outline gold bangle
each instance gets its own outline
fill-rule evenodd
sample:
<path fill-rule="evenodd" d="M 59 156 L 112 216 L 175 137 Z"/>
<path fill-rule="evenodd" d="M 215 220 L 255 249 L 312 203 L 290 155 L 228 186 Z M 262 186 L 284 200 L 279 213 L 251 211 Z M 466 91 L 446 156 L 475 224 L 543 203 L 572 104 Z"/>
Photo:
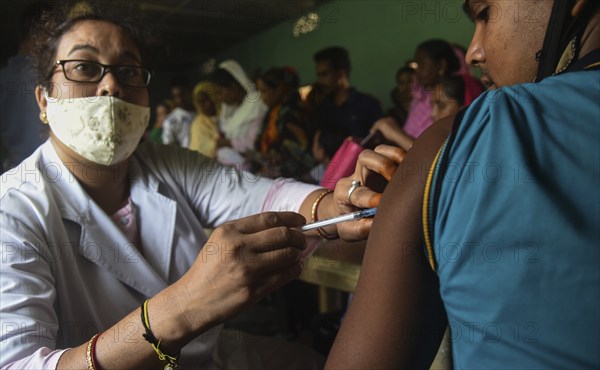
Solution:
<path fill-rule="evenodd" d="M 95 356 L 95 346 L 100 333 L 96 333 L 88 342 L 86 352 L 86 358 L 87 366 L 88 370 L 96 370 L 96 368 L 95 363 L 96 365 Z"/>
<path fill-rule="evenodd" d="M 322 200 L 325 196 L 333 192 L 334 191 L 328 190 L 321 193 L 314 202 L 312 206 L 311 215 L 311 223 L 318 221 L 317 213 L 318 207 L 318 206 Z"/>
<path fill-rule="evenodd" d="M 319 204 L 323 200 L 326 195 L 333 193 L 333 190 L 328 190 L 321 193 L 317 198 L 313 204 L 311 212 L 311 222 L 313 223 L 318 221 L 318 217 L 317 213 Z M 340 237 L 336 234 L 330 234 L 326 232 L 321 228 L 317 228 L 316 230 L 319 235 L 324 238 L 330 240 L 338 239 Z"/>

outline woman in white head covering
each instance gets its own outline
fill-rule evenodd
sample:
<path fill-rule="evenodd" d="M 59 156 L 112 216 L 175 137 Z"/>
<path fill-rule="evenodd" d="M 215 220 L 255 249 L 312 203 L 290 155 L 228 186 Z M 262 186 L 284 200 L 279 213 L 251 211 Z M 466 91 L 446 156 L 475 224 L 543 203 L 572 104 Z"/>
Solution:
<path fill-rule="evenodd" d="M 240 65 L 235 60 L 228 60 L 219 64 L 219 69 L 215 72 L 214 81 L 222 90 L 222 104 L 219 119 L 219 127 L 230 144 L 229 147 L 223 147 L 218 150 L 217 155 L 218 160 L 225 164 L 239 164 L 245 162 L 241 154 L 253 149 L 256 138 L 267 110 L 266 105 L 262 102 L 254 84 L 248 77 Z"/>

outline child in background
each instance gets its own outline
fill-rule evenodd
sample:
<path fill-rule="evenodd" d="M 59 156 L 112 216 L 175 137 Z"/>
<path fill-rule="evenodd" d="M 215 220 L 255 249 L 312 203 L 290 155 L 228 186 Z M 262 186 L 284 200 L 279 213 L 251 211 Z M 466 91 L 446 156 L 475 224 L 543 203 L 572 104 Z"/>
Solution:
<path fill-rule="evenodd" d="M 162 143 L 162 138 L 163 124 L 167 116 L 172 110 L 172 103 L 168 100 L 162 100 L 155 108 L 155 122 L 150 131 L 148 135 L 148 139 L 153 142 Z"/>
<path fill-rule="evenodd" d="M 460 108 L 468 106 L 482 93 L 483 89 L 482 84 L 476 79 L 468 75 L 458 75 L 444 78 L 435 86 L 432 101 L 431 117 L 433 123 L 448 116 L 456 114 Z"/>
<path fill-rule="evenodd" d="M 478 80 L 469 75 L 456 75 L 442 78 L 433 88 L 433 92 L 430 98 L 431 102 L 431 109 L 430 118 L 433 123 L 443 118 L 456 113 L 461 108 L 470 105 L 483 91 L 483 86 Z M 394 120 L 387 117 L 376 122 L 371 131 L 380 131 L 386 139 L 406 149 L 411 147 L 404 147 L 405 141 L 405 136 L 403 130 L 399 128 Z"/>
<path fill-rule="evenodd" d="M 322 136 L 320 130 L 315 133 L 313 140 L 312 152 L 315 159 L 319 164 L 312 169 L 308 174 L 308 178 L 304 178 L 303 181 L 316 184 L 320 183 L 332 158 L 345 139 L 344 134 L 340 132 L 331 132 L 332 135 Z"/>

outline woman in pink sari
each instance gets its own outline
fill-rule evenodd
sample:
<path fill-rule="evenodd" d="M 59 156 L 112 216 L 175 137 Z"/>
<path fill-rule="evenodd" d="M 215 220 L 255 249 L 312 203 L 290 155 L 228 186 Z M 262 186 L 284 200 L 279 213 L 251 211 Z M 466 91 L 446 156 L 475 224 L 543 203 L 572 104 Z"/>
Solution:
<path fill-rule="evenodd" d="M 417 47 L 414 58 L 417 66 L 412 91 L 412 100 L 406 122 L 402 129 L 392 118 L 386 117 L 376 122 L 370 131 L 379 130 L 389 140 L 406 150 L 410 149 L 415 139 L 423 133 L 433 122 L 431 117 L 432 97 L 435 87 L 443 78 L 453 76 L 469 70 L 463 58 L 459 58 L 460 50 L 444 40 L 433 39 L 423 42 Z"/>

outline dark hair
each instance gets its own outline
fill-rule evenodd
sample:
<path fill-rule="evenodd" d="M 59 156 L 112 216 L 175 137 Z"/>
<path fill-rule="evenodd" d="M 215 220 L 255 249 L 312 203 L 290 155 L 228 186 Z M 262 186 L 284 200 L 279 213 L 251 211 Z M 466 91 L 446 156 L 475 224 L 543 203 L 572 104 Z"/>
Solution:
<path fill-rule="evenodd" d="M 35 2 L 28 3 L 24 10 L 21 13 L 19 23 L 19 37 L 20 41 L 24 41 L 28 38 L 31 31 L 35 22 L 40 19 L 41 15 L 45 12 L 52 10 L 52 4 L 46 1 L 33 1 Z"/>
<path fill-rule="evenodd" d="M 456 100 L 460 107 L 461 106 L 470 105 L 483 91 L 483 86 L 479 80 L 468 75 L 455 75 L 448 77 L 443 77 L 439 82 L 445 94 L 450 98 Z"/>
<path fill-rule="evenodd" d="M 162 41 L 153 30 L 146 26 L 149 23 L 144 21 L 141 12 L 133 3 L 125 2 L 75 2 L 65 1 L 50 11 L 44 12 L 38 22 L 35 22 L 31 35 L 33 46 L 30 51 L 33 67 L 36 73 L 36 81 L 39 86 L 50 87 L 51 74 L 55 65 L 56 52 L 60 39 L 78 22 L 86 20 L 104 21 L 112 23 L 120 27 L 132 39 L 139 50 L 144 67 L 151 70 L 156 67 L 155 55 L 161 55 L 160 50 L 155 50 L 162 47 Z"/>
<path fill-rule="evenodd" d="M 295 89 L 299 87 L 299 79 L 298 75 L 294 69 L 290 67 L 274 67 L 261 74 L 258 78 L 264 82 L 266 86 L 272 87 L 276 87 L 279 85 L 284 85 L 287 87 Z"/>
<path fill-rule="evenodd" d="M 439 61 L 445 60 L 447 64 L 446 76 L 449 76 L 456 72 L 460 69 L 460 62 L 455 53 L 453 48 L 447 41 L 439 39 L 432 39 L 419 44 L 417 50 L 424 52 L 429 58 L 436 62 L 441 62 Z"/>
<path fill-rule="evenodd" d="M 458 75 L 455 76 L 445 77 L 441 79 L 439 83 L 447 97 L 451 99 L 456 100 L 459 106 L 462 107 L 465 101 L 465 82 L 462 76 Z"/>
<path fill-rule="evenodd" d="M 415 69 L 411 68 L 412 67 L 404 66 L 406 67 L 401 67 L 401 68 L 397 70 L 396 74 L 395 76 L 397 80 L 398 78 L 398 76 L 403 73 L 408 73 L 412 75 L 415 73 Z"/>
<path fill-rule="evenodd" d="M 348 51 L 344 48 L 335 46 L 323 49 L 314 54 L 313 58 L 315 62 L 328 62 L 334 70 L 342 70 L 346 71 L 348 75 L 350 75 L 351 65 Z"/>

